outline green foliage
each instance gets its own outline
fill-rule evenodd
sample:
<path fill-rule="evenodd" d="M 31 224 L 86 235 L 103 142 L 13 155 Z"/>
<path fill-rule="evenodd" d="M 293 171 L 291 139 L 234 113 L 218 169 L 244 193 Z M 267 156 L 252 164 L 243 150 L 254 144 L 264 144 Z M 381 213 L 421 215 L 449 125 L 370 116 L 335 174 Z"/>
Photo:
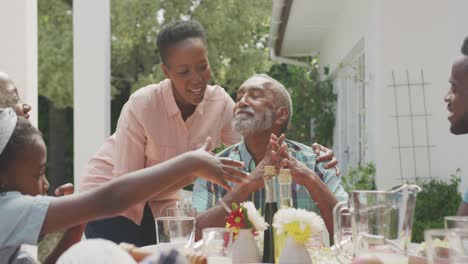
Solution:
<path fill-rule="evenodd" d="M 156 51 L 155 41 L 155 37 L 161 26 L 157 20 L 157 11 L 160 5 L 159 1 L 155 1 L 143 0 L 139 1 L 127 0 L 121 0 L 117 1 L 112 1 L 111 10 L 111 26 L 112 30 L 111 43 L 112 89 L 114 95 L 133 88 L 135 90 L 143 86 L 147 85 L 163 78 L 158 66 L 159 62 L 159 57 Z M 156 76 L 152 75 L 157 72 Z"/>
<path fill-rule="evenodd" d="M 73 49 L 72 26 L 72 12 L 71 7 L 66 1 L 48 0 L 38 1 L 38 83 L 38 90 L 39 94 L 46 97 L 53 102 L 55 106 L 60 108 L 71 107 L 73 104 Z"/>
<path fill-rule="evenodd" d="M 342 178 L 342 182 L 343 186 L 348 193 L 354 190 L 376 190 L 376 186 L 375 179 L 376 171 L 374 163 L 372 162 L 362 165 L 360 164 L 356 167 L 350 167 L 346 176 Z"/>
<path fill-rule="evenodd" d="M 434 228 L 443 228 L 443 222 L 444 216 L 456 215 L 457 210 L 461 201 L 461 197 L 458 191 L 458 187 L 461 180 L 459 176 L 452 175 L 450 182 L 445 182 L 441 180 L 433 179 L 429 181 L 418 180 L 416 183 L 423 189 L 417 196 L 412 235 L 412 241 L 418 243 L 422 242 L 424 239 L 424 230 Z"/>
<path fill-rule="evenodd" d="M 161 0 L 120 0 L 111 2 L 111 20 L 112 36 L 111 43 L 112 87 L 113 97 L 123 92 L 126 98 L 129 92 L 165 78 L 159 66 L 160 58 L 154 41 L 164 22 L 182 18 L 193 18 L 199 20 L 206 29 L 209 52 L 209 57 L 213 72 L 213 82 L 233 91 L 239 87 L 242 81 L 254 73 L 267 71 L 270 65 L 268 60 L 266 46 L 268 35 L 269 17 L 271 10 L 271 1 L 265 0 L 252 1 L 246 0 L 218 0 L 202 1 L 181 0 L 177 1 Z M 73 105 L 73 53 L 72 10 L 71 1 L 43 0 L 38 2 L 39 16 L 39 93 L 46 97 L 58 107 L 68 107 Z M 119 104 L 114 111 L 120 112 L 121 104 Z"/>
<path fill-rule="evenodd" d="M 274 78 L 283 83 L 290 93 L 293 103 L 293 115 L 290 128 L 288 130 L 288 138 L 307 144 L 319 141 L 322 145 L 329 146 L 333 146 L 333 131 L 335 120 L 336 101 L 337 97 L 334 92 L 331 80 L 325 75 L 326 79 L 322 80 L 318 69 L 313 65 L 308 68 L 301 67 L 283 64 L 276 64 L 271 67 L 269 74 Z M 314 121 L 312 126 L 311 122 L 312 118 Z"/>
<path fill-rule="evenodd" d="M 243 81 L 255 73 L 268 72 L 288 87 L 295 107 L 291 128 L 287 137 L 308 144 L 317 141 L 328 146 L 332 144 L 336 95 L 332 91 L 331 81 L 327 80 L 321 81 L 319 71 L 313 66 L 309 69 L 285 65 L 272 65 L 268 58 L 267 44 L 272 3 L 270 0 L 200 0 L 196 1 L 188 0 L 120 0 L 111 2 L 111 48 L 112 128 L 115 128 L 120 111 L 132 91 L 149 84 L 158 82 L 165 78 L 159 66 L 160 62 L 159 54 L 155 44 L 155 39 L 163 24 L 171 20 L 183 18 L 195 18 L 206 28 L 210 64 L 213 72 L 212 82 L 224 86 L 232 95 Z M 73 107 L 73 81 L 72 0 L 42 0 L 38 2 L 39 12 L 39 93 L 58 108 Z M 311 118 L 316 120 L 311 129 Z M 71 118 L 67 128 L 72 129 Z M 67 135 L 67 141 L 72 142 L 72 138 Z"/>
<path fill-rule="evenodd" d="M 268 60 L 266 46 L 268 34 L 269 18 L 271 10 L 271 1 L 265 0 L 252 1 L 246 0 L 216 0 L 202 1 L 181 0 L 177 1 L 169 0 L 120 0 L 112 2 L 111 12 L 112 18 L 112 88 L 115 101 L 112 105 L 112 127 L 115 127 L 120 110 L 130 93 L 146 85 L 158 82 L 165 78 L 159 65 L 160 61 L 159 55 L 155 42 L 156 36 L 164 24 L 171 20 L 186 18 L 192 18 L 197 20 L 206 28 L 210 64 L 213 73 L 212 82 L 222 86 L 232 93 L 236 90 L 245 79 L 257 72 L 266 72 L 271 64 Z"/>
<path fill-rule="evenodd" d="M 62 144 L 65 149 L 65 160 L 64 171 L 62 176 L 65 182 L 73 183 L 74 158 L 73 153 L 73 108 L 67 108 L 63 110 L 66 111 L 66 116 L 67 120 L 66 124 L 59 124 L 65 126 L 66 126 L 65 142 L 55 142 L 55 138 L 51 139 L 49 136 L 50 132 L 49 130 L 51 121 L 49 118 L 49 111 L 52 103 L 47 98 L 43 96 L 39 96 L 38 101 L 38 106 L 39 110 L 38 118 L 39 130 L 42 132 L 45 143 L 48 148 L 53 144 Z M 50 151 L 48 151 L 48 160 L 46 168 L 46 174 L 49 182 L 53 181 L 51 177 L 56 176 L 49 173 L 49 166 L 55 161 L 50 158 Z"/>
<path fill-rule="evenodd" d="M 247 0 L 230 1 L 218 0 L 203 1 L 181 0 L 177 1 L 155 0 L 120 0 L 111 2 L 111 26 L 112 30 L 111 43 L 111 83 L 113 100 L 112 105 L 112 126 L 114 130 L 121 109 L 132 91 L 149 84 L 158 82 L 165 77 L 159 67 L 160 59 L 155 43 L 155 39 L 164 22 L 185 17 L 198 19 L 205 26 L 208 40 L 209 56 L 213 71 L 213 82 L 233 91 L 239 87 L 240 83 L 255 72 L 265 72 L 269 67 L 266 46 L 271 1 L 261 0 L 252 2 Z M 47 99 L 39 106 L 42 116 L 40 126 L 44 133 L 44 138 L 48 138 L 48 115 L 49 103 L 58 108 L 73 107 L 73 51 L 72 0 L 40 0 L 38 4 L 39 64 L 39 94 Z M 66 142 L 57 142 L 52 139 L 48 146 L 55 144 L 66 146 L 67 160 L 73 160 L 72 148 L 68 147 L 73 141 L 72 133 L 67 133 Z M 67 131 L 73 131 L 72 117 L 67 124 L 60 124 L 67 127 Z M 67 162 L 66 168 L 74 168 Z"/>
<path fill-rule="evenodd" d="M 213 78 L 214 82 L 223 86 L 231 91 L 236 91 L 242 82 L 255 73 L 265 72 L 269 69 L 270 63 L 268 59 L 266 48 L 269 30 L 269 21 L 272 8 L 272 2 L 268 0 L 251 1 L 249 0 L 202 0 L 200 4 L 193 12 L 193 18 L 197 19 L 206 28 L 210 62 L 213 70 Z"/>
<path fill-rule="evenodd" d="M 178 1 L 158 0 L 144 0 L 138 1 L 128 0 L 112 1 L 112 68 L 113 86 L 118 93 L 120 89 L 126 89 L 130 86 L 132 91 L 150 83 L 161 81 L 165 77 L 159 67 L 160 59 L 155 44 L 155 38 L 163 24 L 171 20 L 183 18 L 192 18 L 198 20 L 206 29 L 210 63 L 213 71 L 213 82 L 221 85 L 232 90 L 237 89 L 243 80 L 256 72 L 265 72 L 269 66 L 266 47 L 266 43 L 268 35 L 269 17 L 271 10 L 271 1 L 265 0 L 254 1 L 242 0 L 220 0 L 200 1 L 182 0 Z"/>
<path fill-rule="evenodd" d="M 48 147 L 48 161 L 46 170 L 51 186 L 51 193 L 56 185 L 68 182 L 73 182 L 73 113 L 72 109 L 73 103 L 73 49 L 72 26 L 72 0 L 40 0 L 38 4 L 38 89 L 39 95 L 38 109 L 31 109 L 39 113 L 39 126 Z M 50 130 L 57 127 L 64 128 Z"/>

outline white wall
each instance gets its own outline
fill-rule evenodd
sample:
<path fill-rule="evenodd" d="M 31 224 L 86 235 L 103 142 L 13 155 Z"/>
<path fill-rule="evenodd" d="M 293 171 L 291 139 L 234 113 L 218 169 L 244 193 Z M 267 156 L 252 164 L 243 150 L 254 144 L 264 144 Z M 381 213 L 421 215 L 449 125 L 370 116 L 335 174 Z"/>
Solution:
<path fill-rule="evenodd" d="M 74 32 L 74 177 L 75 183 L 78 183 L 83 172 L 85 166 L 89 159 L 109 135 L 110 131 L 110 0 L 102 0 L 98 1 L 90 0 L 82 0 L 78 1 L 74 1 L 73 14 Z"/>
<path fill-rule="evenodd" d="M 8 73 L 19 89 L 20 95 L 24 102 L 30 104 L 33 110 L 30 113 L 30 119 L 33 124 L 37 126 L 38 102 L 38 96 L 37 92 L 38 84 L 37 69 L 38 71 L 37 58 L 37 2 L 29 0 L 0 0 L 0 7 L 1 12 L 0 19 L 0 30 L 1 34 L 0 47 L 0 70 Z"/>
<path fill-rule="evenodd" d="M 431 149 L 430 154 L 432 176 L 439 177 L 447 177 L 458 168 L 462 168 L 462 175 L 468 175 L 468 166 L 466 159 L 467 150 L 460 146 L 468 144 L 468 138 L 463 136 L 456 137 L 449 132 L 448 114 L 443 98 L 449 87 L 448 80 L 452 61 L 460 52 L 461 43 L 468 32 L 462 29 L 462 25 L 468 24 L 466 13 L 468 6 L 468 1 L 456 1 L 420 0 L 406 1 L 399 1 L 381 1 L 379 8 L 382 14 L 379 20 L 381 29 L 378 33 L 378 51 L 383 63 L 378 73 L 376 103 L 382 109 L 376 118 L 377 134 L 375 146 L 387 141 L 386 147 L 378 147 L 377 157 L 382 157 L 379 161 L 379 183 L 383 185 L 391 184 L 395 178 L 395 172 L 398 165 L 393 158 L 388 162 L 383 162 L 386 157 L 395 157 L 395 150 L 391 149 L 388 143 L 388 138 L 394 138 L 395 124 L 388 116 L 394 113 L 394 103 L 391 103 L 392 89 L 385 89 L 386 84 L 391 83 L 391 70 L 395 71 L 397 82 L 405 81 L 405 71 L 408 70 L 412 80 L 416 80 L 415 76 L 423 69 L 426 80 L 430 83 L 426 92 L 428 112 L 432 114 L 429 118 L 429 136 L 431 143 L 436 147 Z M 417 176 L 423 177 L 429 173 L 420 165 L 424 160 L 425 152 L 419 151 L 416 158 Z M 422 123 L 415 123 L 415 140 L 418 145 L 425 136 L 421 129 Z M 413 163 L 411 156 L 407 156 L 406 168 L 411 171 Z M 454 23 L 455 18 L 464 18 L 462 22 Z M 415 89 L 412 97 L 421 96 Z M 414 101 L 414 107 L 418 109 L 418 102 Z"/>
<path fill-rule="evenodd" d="M 421 68 L 424 72 L 425 80 L 431 84 L 426 86 L 426 106 L 430 115 L 428 119 L 429 142 L 436 147 L 430 149 L 430 172 L 427 163 L 427 149 L 417 149 L 414 162 L 412 149 L 402 150 L 403 177 L 427 177 L 431 173 L 435 177 L 446 177 L 455 172 L 456 168 L 461 168 L 463 177 L 468 176 L 467 150 L 462 147 L 468 144 L 468 136 L 455 136 L 449 133 L 446 108 L 443 97 L 449 87 L 448 80 L 452 61 L 458 56 L 462 41 L 468 32 L 464 26 L 468 24 L 466 13 L 468 9 L 468 1 L 458 0 L 443 1 L 435 0 L 411 0 L 374 1 L 358 0 L 347 6 L 334 31 L 330 33 L 324 41 L 321 51 L 321 62 L 335 70 L 360 39 L 364 39 L 364 49 L 366 56 L 366 65 L 367 127 L 369 147 L 367 155 L 368 160 L 375 160 L 377 168 L 377 181 L 380 189 L 400 183 L 400 161 L 396 145 L 398 145 L 395 113 L 394 89 L 388 86 L 392 81 L 392 70 L 397 83 L 406 82 L 406 73 L 407 69 L 413 82 L 420 80 Z M 414 145 L 426 144 L 426 131 L 424 118 L 413 118 Z M 409 145 L 413 144 L 410 119 L 400 119 L 400 143 Z M 398 89 L 398 104 L 399 114 L 409 113 L 408 88 Z M 422 89 L 416 88 L 411 90 L 413 113 L 423 110 Z M 413 170 L 416 163 L 416 176 Z"/>

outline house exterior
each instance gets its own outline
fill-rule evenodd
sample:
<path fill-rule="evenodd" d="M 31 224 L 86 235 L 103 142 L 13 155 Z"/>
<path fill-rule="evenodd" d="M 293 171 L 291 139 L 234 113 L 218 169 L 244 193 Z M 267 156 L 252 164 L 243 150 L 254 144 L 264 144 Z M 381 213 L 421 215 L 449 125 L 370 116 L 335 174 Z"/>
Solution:
<path fill-rule="evenodd" d="M 449 131 L 448 113 L 443 98 L 450 86 L 448 81 L 453 60 L 460 56 L 460 50 L 463 39 L 468 35 L 468 15 L 468 1 L 452 0 L 274 0 L 270 31 L 270 54 L 272 59 L 298 65 L 303 64 L 296 59 L 305 56 L 318 55 L 321 67 L 329 66 L 335 90 L 338 96 L 333 148 L 343 171 L 347 171 L 349 167 L 374 161 L 376 168 L 376 180 L 378 188 L 382 189 L 419 178 L 423 179 L 436 178 L 447 179 L 458 170 L 462 177 L 462 188 L 468 187 L 468 181 L 463 180 L 468 175 L 468 136 L 454 136 Z"/>

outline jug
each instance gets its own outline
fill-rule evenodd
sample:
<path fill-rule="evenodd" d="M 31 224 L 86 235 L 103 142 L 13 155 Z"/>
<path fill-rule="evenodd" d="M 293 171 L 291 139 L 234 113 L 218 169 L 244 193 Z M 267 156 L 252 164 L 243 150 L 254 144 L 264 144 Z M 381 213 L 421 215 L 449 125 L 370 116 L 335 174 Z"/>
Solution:
<path fill-rule="evenodd" d="M 421 190 L 420 186 L 405 184 L 386 191 L 353 191 L 350 193 L 349 200 L 340 202 L 334 207 L 334 242 L 339 254 L 342 255 L 379 258 L 383 263 L 408 263 L 407 248 L 411 241 L 411 235 L 414 211 L 417 193 Z"/>

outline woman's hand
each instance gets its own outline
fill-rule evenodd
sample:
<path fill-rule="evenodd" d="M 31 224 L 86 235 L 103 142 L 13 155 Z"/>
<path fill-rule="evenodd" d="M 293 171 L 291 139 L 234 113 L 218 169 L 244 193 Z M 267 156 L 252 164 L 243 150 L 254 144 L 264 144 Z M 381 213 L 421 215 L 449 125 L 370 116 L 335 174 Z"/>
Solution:
<path fill-rule="evenodd" d="M 197 171 L 196 175 L 225 188 L 227 190 L 231 191 L 231 187 L 228 182 L 238 183 L 242 183 L 246 178 L 248 174 L 242 170 L 244 163 L 242 162 L 227 158 L 221 157 L 216 157 L 210 153 L 211 149 L 212 142 L 211 138 L 207 138 L 204 145 L 199 149 L 193 152 L 196 158 L 199 162 Z"/>
<path fill-rule="evenodd" d="M 317 156 L 316 160 L 317 162 L 328 161 L 324 166 L 325 169 L 335 168 L 336 172 L 336 176 L 340 176 L 340 171 L 337 165 L 338 163 L 333 151 L 317 143 L 312 143 L 312 148 L 314 152 Z M 324 152 L 323 155 L 319 153 Z"/>

